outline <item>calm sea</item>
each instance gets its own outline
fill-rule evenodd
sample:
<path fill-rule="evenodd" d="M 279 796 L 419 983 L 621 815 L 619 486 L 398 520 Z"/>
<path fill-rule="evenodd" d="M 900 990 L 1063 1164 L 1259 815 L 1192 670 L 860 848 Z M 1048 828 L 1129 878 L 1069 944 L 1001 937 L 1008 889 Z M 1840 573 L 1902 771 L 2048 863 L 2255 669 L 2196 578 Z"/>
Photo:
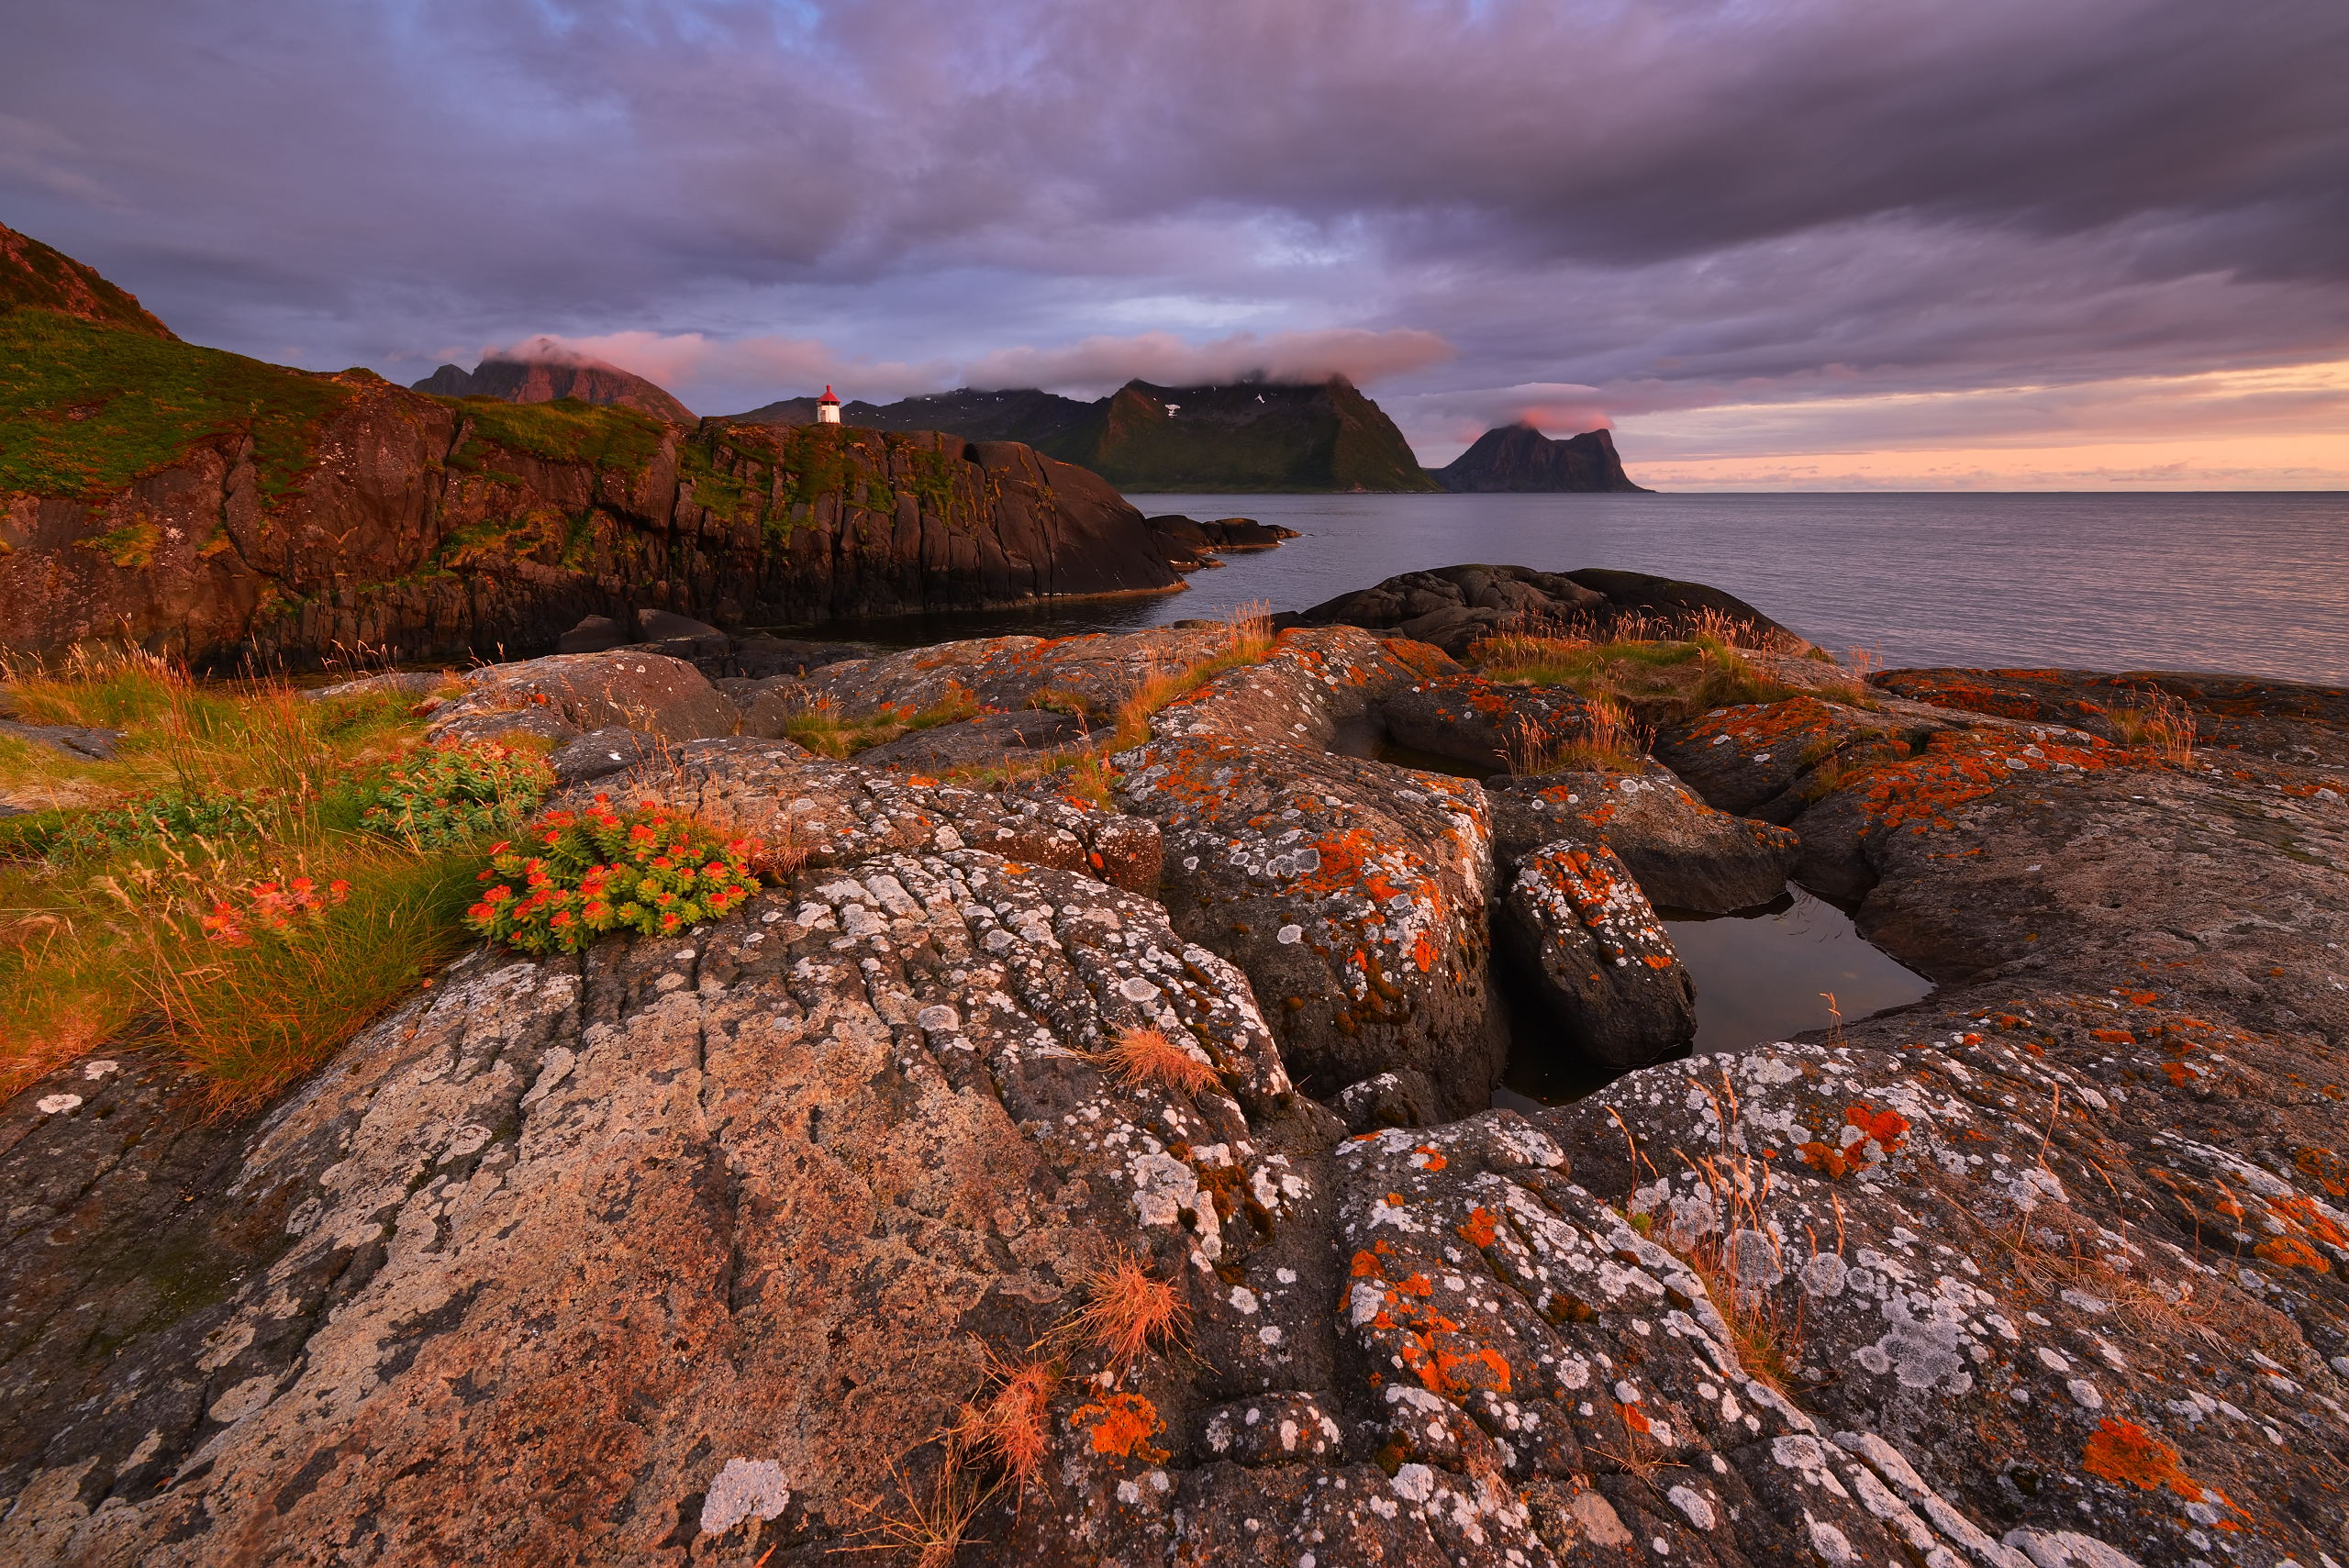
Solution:
<path fill-rule="evenodd" d="M 1528 495 L 1130 495 L 1147 513 L 1251 517 L 1299 529 L 1304 537 L 1191 575 L 1189 591 L 1154 599 L 1076 607 L 1041 618 L 1054 630 L 1132 628 L 1189 617 L 1216 617 L 1251 599 L 1297 610 L 1402 572 L 1469 562 L 1520 564 L 1555 572 L 1598 565 L 1698 581 L 1729 591 L 1831 651 L 1865 646 L 1891 667 L 1940 664 L 2224 671 L 2349 684 L 2349 492 L 2314 493 Z"/>

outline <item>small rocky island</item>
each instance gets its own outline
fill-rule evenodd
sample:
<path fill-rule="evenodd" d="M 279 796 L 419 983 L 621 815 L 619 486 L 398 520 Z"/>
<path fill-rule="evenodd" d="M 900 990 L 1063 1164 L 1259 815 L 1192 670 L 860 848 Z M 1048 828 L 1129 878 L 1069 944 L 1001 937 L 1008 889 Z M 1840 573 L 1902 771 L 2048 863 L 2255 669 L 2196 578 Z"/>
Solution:
<path fill-rule="evenodd" d="M 1468 565 L 1396 579 L 1271 625 L 970 640 L 890 653 L 665 626 L 668 640 L 374 683 L 415 695 L 440 740 L 541 737 L 571 811 L 651 799 L 787 849 L 747 903 L 694 929 L 539 957 L 482 948 L 374 1023 L 277 1105 L 217 1121 L 169 1051 L 128 1047 L 63 1065 L 0 1112 L 10 1211 L 0 1556 L 51 1563 L 458 1561 L 809 1563 L 879 1545 L 913 1562 L 1009 1562 L 2318 1564 L 2341 1555 L 2349 1367 L 2343 1058 L 2349 694 L 2273 682 L 2052 670 L 1850 672 L 1727 595 L 1626 573 Z M 1654 908 L 1736 909 L 1793 878 L 1851 902 L 1869 937 L 1940 984 L 1927 1002 L 1804 1039 L 1688 1060 L 1688 985 Z M 1535 1116 L 1486 1107 L 1507 1057 L 1521 1051 L 1580 1051 L 1623 1075 Z M 784 739 L 795 717 L 912 713 L 958 715 L 835 760 Z M 1630 635 L 1687 645 L 1642 674 L 1554 662 Z M 1380 761 L 1395 743 L 1460 770 Z"/>

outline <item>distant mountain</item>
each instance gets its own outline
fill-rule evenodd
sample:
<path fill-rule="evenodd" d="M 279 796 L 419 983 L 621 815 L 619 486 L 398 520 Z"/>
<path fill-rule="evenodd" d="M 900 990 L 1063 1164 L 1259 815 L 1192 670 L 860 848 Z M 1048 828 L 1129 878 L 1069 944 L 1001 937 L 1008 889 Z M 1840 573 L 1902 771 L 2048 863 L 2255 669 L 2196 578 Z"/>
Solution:
<path fill-rule="evenodd" d="M 103 327 L 117 328 L 169 339 L 176 337 L 158 317 L 142 308 L 134 295 L 105 279 L 93 268 L 28 237 L 0 225 L 0 309 L 26 306 L 48 309 Z"/>
<path fill-rule="evenodd" d="M 1550 439 L 1530 424 L 1522 422 L 1488 430 L 1451 464 L 1433 472 L 1433 479 L 1448 491 L 1473 493 L 1518 492 L 1590 492 L 1652 493 L 1628 479 L 1608 430 L 1601 428 L 1562 439 Z"/>
<path fill-rule="evenodd" d="M 939 429 L 974 440 L 1015 439 L 1093 471 L 1123 489 L 1163 492 L 1425 491 L 1436 489 L 1390 419 L 1342 376 L 1301 386 L 1250 381 L 1228 385 L 1165 387 L 1136 380 L 1110 396 L 1089 404 L 1035 390 L 985 392 L 967 389 L 878 406 L 855 401 L 842 406 L 843 424 L 889 430 Z M 803 397 L 774 403 L 734 417 L 734 422 L 790 426 L 815 422 L 816 400 Z"/>
<path fill-rule="evenodd" d="M 985 391 L 966 390 L 911 397 L 884 406 L 856 400 L 842 405 L 841 420 L 846 426 L 892 431 L 939 430 L 974 440 L 1018 440 L 1056 456 L 1053 445 L 1082 426 L 1097 406 L 1036 390 Z M 817 424 L 817 398 L 804 396 L 774 402 L 729 418 L 729 422 L 786 428 Z"/>
<path fill-rule="evenodd" d="M 530 353 L 531 345 L 523 345 L 520 357 L 484 358 L 470 374 L 455 364 L 443 364 L 431 375 L 410 384 L 412 390 L 442 396 L 489 396 L 518 404 L 543 403 L 571 396 L 591 405 L 625 406 L 667 421 L 692 425 L 696 417 L 669 392 L 647 379 L 601 361 L 554 350 L 543 356 Z"/>

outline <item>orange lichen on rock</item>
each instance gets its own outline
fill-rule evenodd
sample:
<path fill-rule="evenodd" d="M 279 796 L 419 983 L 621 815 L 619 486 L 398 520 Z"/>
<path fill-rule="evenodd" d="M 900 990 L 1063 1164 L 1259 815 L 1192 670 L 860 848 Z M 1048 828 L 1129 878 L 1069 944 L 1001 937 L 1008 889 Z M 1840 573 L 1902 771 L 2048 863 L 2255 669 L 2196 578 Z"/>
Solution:
<path fill-rule="evenodd" d="M 2082 1465 L 2092 1474 L 2111 1482 L 2129 1484 L 2148 1491 L 2165 1488 L 2189 1502 L 2215 1502 L 2238 1515 L 2242 1513 L 2221 1493 L 2197 1483 L 2179 1467 L 2177 1452 L 2134 1423 L 2124 1419 L 2105 1419 L 2087 1444 Z"/>
<path fill-rule="evenodd" d="M 1163 1462 L 1169 1456 L 1168 1451 L 1152 1446 L 1149 1440 L 1163 1425 L 1152 1403 L 1137 1393 L 1119 1393 L 1108 1396 L 1099 1403 L 1080 1407 L 1070 1418 L 1072 1427 L 1081 1430 L 1090 1427 L 1092 1452 L 1153 1463 Z"/>
<path fill-rule="evenodd" d="M 2255 1254 L 2283 1267 L 2299 1267 L 2321 1273 L 2330 1272 L 2331 1262 L 2296 1237 L 2274 1237 L 2253 1247 Z"/>
<path fill-rule="evenodd" d="M 1797 1146 L 1803 1162 L 1823 1172 L 1831 1180 L 1838 1179 L 1868 1162 L 1867 1149 L 1872 1143 L 1883 1159 L 1898 1152 L 1912 1124 L 1896 1111 L 1888 1108 L 1877 1112 L 1863 1102 L 1849 1106 L 1844 1114 L 1844 1126 L 1857 1129 L 1858 1136 L 1846 1138 L 1834 1147 L 1819 1139 Z"/>
<path fill-rule="evenodd" d="M 1497 1235 L 1494 1216 L 1481 1205 L 1473 1208 L 1466 1223 L 1457 1229 L 1457 1233 L 1473 1245 L 1480 1249 L 1493 1246 Z"/>

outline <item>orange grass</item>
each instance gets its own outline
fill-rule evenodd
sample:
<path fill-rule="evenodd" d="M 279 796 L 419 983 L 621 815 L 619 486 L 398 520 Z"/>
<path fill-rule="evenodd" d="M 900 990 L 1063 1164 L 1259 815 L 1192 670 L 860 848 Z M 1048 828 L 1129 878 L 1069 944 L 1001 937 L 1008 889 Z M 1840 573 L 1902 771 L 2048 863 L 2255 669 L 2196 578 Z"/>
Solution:
<path fill-rule="evenodd" d="M 1102 1052 L 1091 1053 L 1090 1059 L 1107 1067 L 1129 1086 L 1156 1084 L 1196 1094 L 1219 1083 L 1215 1070 L 1152 1027 L 1129 1027 L 1121 1029 L 1114 1044 Z"/>
<path fill-rule="evenodd" d="M 957 1450 L 980 1454 L 993 1461 L 1020 1494 L 1040 1476 L 1051 1444 L 1049 1401 L 1063 1378 L 1063 1370 L 1057 1362 L 1043 1361 L 1007 1363 L 989 1353 L 990 1374 L 1000 1381 L 995 1392 L 981 1404 L 966 1404 L 948 1437 Z"/>
<path fill-rule="evenodd" d="M 1189 1329 L 1190 1307 L 1180 1296 L 1176 1283 L 1158 1281 L 1134 1256 L 1121 1252 L 1086 1278 L 1087 1305 L 1065 1325 L 1066 1329 L 1102 1351 L 1120 1373 L 1156 1341 L 1162 1349 L 1173 1347 Z"/>

